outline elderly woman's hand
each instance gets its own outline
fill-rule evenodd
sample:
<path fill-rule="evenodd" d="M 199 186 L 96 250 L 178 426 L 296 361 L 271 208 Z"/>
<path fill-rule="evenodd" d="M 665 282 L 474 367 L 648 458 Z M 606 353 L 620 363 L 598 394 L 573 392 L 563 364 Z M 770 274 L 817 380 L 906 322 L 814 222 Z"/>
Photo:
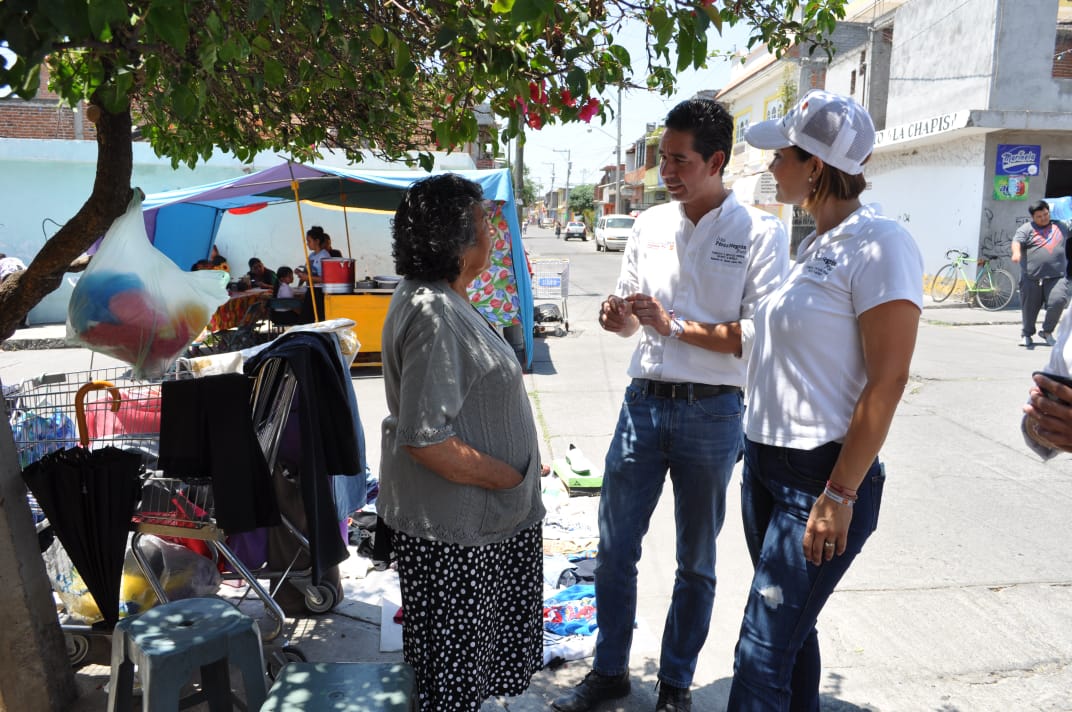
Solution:
<path fill-rule="evenodd" d="M 1049 378 L 1040 372 L 1033 375 L 1035 385 L 1029 390 L 1029 403 L 1022 408 L 1026 416 L 1025 429 L 1030 437 L 1046 447 L 1072 452 L 1072 394 L 1072 388 Z"/>
<path fill-rule="evenodd" d="M 452 437 L 440 443 L 423 447 L 405 446 L 405 449 L 416 462 L 451 482 L 481 487 L 487 489 L 509 489 L 517 486 L 524 480 L 523 475 L 506 462 L 476 450 L 456 437 Z"/>

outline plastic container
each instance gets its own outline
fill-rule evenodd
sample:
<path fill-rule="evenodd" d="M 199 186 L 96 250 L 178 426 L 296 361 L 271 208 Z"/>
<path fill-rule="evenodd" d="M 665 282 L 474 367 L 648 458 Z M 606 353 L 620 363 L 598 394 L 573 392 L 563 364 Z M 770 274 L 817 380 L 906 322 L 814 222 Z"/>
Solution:
<path fill-rule="evenodd" d="M 355 272 L 355 260 L 348 258 L 324 258 L 320 264 L 323 290 L 325 294 L 349 294 L 354 292 Z"/>

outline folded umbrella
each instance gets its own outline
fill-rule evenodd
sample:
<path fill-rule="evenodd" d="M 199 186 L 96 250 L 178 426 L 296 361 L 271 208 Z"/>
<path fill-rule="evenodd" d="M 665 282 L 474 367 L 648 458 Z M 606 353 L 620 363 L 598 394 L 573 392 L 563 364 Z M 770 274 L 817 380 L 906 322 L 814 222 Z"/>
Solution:
<path fill-rule="evenodd" d="M 112 447 L 96 450 L 74 448 L 52 453 L 25 468 L 23 477 L 97 604 L 106 624 L 113 627 L 118 620 L 120 591 L 127 540 L 135 507 L 140 497 L 141 456 Z"/>

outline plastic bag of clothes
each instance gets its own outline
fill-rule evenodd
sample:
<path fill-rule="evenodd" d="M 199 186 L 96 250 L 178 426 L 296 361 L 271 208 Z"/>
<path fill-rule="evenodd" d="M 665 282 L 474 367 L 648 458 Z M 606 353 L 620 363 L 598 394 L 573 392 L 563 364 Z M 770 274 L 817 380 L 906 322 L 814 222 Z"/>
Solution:
<path fill-rule="evenodd" d="M 142 191 L 137 190 L 125 214 L 112 224 L 86 270 L 73 290 L 68 308 L 67 339 L 132 364 L 135 378 L 159 377 L 200 333 L 209 322 L 215 310 L 228 299 L 226 286 L 230 278 L 226 272 L 212 270 L 185 272 L 149 242 L 141 209 Z"/>
<path fill-rule="evenodd" d="M 180 545 L 165 541 L 155 536 L 146 535 L 141 538 L 140 547 L 170 600 L 213 595 L 219 588 L 222 578 L 214 563 L 209 559 Z M 45 564 L 53 590 L 72 620 L 91 625 L 103 619 L 96 602 L 61 544 L 56 539 L 44 553 Z M 158 604 L 156 595 L 132 553 L 128 549 L 124 563 L 120 597 L 120 617 L 138 614 Z"/>

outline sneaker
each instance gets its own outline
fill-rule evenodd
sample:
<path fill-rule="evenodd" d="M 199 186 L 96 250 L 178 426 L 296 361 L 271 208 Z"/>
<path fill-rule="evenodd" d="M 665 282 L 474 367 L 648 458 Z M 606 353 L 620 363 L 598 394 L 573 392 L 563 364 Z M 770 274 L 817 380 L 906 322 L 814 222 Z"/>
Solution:
<path fill-rule="evenodd" d="M 656 712 L 691 712 L 691 691 L 687 688 L 679 688 L 660 681 L 656 684 L 659 689 L 658 699 L 656 707 Z"/>
<path fill-rule="evenodd" d="M 1055 342 L 1054 338 L 1050 332 L 1040 331 L 1038 334 L 1040 338 L 1044 341 L 1047 346 L 1054 346 Z"/>
<path fill-rule="evenodd" d="M 603 675 L 593 670 L 588 673 L 582 682 L 567 693 L 553 701 L 552 708 L 561 712 L 584 712 L 591 709 L 597 703 L 602 701 L 616 699 L 627 696 L 630 692 L 630 682 L 628 672 L 613 676 Z"/>
<path fill-rule="evenodd" d="M 1033 341 L 1031 336 L 1022 336 L 1022 344 L 1024 347 L 1031 348 L 1033 347 Z"/>

